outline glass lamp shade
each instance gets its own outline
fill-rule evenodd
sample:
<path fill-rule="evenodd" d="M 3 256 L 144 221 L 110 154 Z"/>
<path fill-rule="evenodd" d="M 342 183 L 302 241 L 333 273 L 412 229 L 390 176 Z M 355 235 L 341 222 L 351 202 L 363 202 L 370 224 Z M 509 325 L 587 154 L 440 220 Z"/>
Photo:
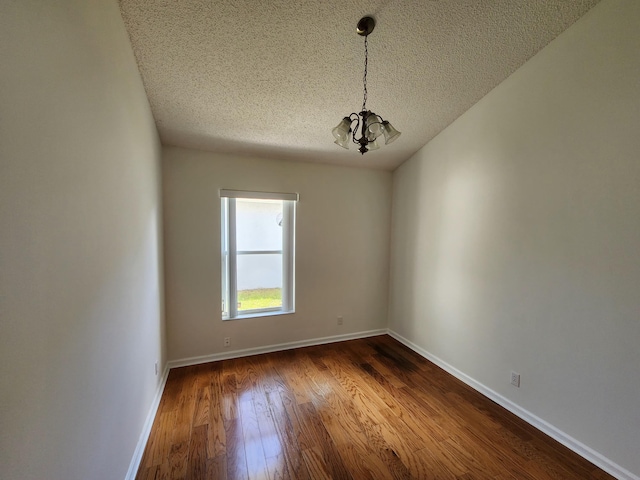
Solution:
<path fill-rule="evenodd" d="M 349 140 L 348 138 L 346 139 L 337 139 L 333 142 L 341 147 L 347 149 L 349 148 Z"/>
<path fill-rule="evenodd" d="M 335 139 L 336 139 L 334 143 L 348 150 L 349 141 L 350 139 L 349 135 L 351 131 L 350 124 L 351 126 L 351 119 L 348 117 L 344 117 L 342 121 L 332 130 L 332 133 Z"/>
<path fill-rule="evenodd" d="M 380 146 L 375 139 L 367 144 L 367 147 L 368 151 L 376 150 L 380 148 Z"/>
<path fill-rule="evenodd" d="M 371 111 L 366 117 L 365 122 L 365 127 L 364 132 L 366 137 L 369 142 L 373 142 L 377 137 L 383 133 L 382 125 L 378 116 Z"/>
<path fill-rule="evenodd" d="M 385 139 L 385 145 L 389 144 L 396 140 L 402 133 L 398 131 L 387 121 L 382 122 L 383 132 Z"/>

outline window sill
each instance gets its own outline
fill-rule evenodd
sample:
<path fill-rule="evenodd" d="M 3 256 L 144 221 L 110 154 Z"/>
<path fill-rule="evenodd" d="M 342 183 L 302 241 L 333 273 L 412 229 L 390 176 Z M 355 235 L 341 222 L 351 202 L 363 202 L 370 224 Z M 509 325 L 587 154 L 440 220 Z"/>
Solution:
<path fill-rule="evenodd" d="M 276 316 L 295 314 L 295 309 L 290 311 L 274 311 L 258 312 L 254 312 L 238 315 L 234 317 L 222 317 L 222 321 L 230 321 L 257 318 Z"/>

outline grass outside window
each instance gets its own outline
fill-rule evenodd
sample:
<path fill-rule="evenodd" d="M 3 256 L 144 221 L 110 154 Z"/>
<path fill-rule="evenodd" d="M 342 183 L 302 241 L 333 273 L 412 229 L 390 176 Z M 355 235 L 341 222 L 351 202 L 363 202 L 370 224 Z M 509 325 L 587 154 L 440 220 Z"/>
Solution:
<path fill-rule="evenodd" d="M 277 308 L 282 306 L 282 293 L 281 288 L 264 288 L 260 289 L 242 290 L 238 291 L 238 311 L 242 311 L 258 309 Z"/>

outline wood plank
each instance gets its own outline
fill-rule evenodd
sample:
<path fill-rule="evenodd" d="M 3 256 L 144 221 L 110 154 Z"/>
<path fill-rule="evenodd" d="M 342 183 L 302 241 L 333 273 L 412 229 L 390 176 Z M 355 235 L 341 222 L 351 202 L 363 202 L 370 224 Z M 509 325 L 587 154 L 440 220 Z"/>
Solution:
<path fill-rule="evenodd" d="M 227 459 L 226 455 L 221 455 L 207 460 L 205 478 L 208 480 L 227 480 Z"/>
<path fill-rule="evenodd" d="M 200 480 L 206 477 L 207 461 L 207 431 L 208 425 L 201 425 L 193 428 L 191 437 L 188 456 L 186 480 Z"/>
<path fill-rule="evenodd" d="M 352 477 L 342 459 L 338 448 L 330 436 L 318 413 L 312 403 L 308 403 L 299 405 L 294 402 L 290 405 L 294 415 L 298 418 L 308 437 L 314 439 L 308 443 L 315 445 L 313 448 L 321 451 L 321 458 L 323 466 L 323 470 L 330 472 L 330 478 L 339 479 L 347 479 Z M 305 463 L 309 466 L 305 457 Z"/>
<path fill-rule="evenodd" d="M 211 387 L 208 383 L 207 385 L 198 387 L 198 391 L 196 395 L 195 412 L 192 426 L 196 427 L 209 424 L 209 409 L 211 405 Z"/>
<path fill-rule="evenodd" d="M 308 448 L 302 451 L 302 455 L 306 466 L 310 476 L 310 478 L 316 479 L 335 478 L 327 468 L 327 464 L 324 460 L 321 449 L 317 447 L 311 447 L 313 448 Z"/>
<path fill-rule="evenodd" d="M 187 472 L 188 462 L 189 442 L 185 441 L 177 444 L 172 444 L 168 458 L 168 465 L 169 475 L 171 479 L 184 479 Z"/>
<path fill-rule="evenodd" d="M 207 457 L 212 460 L 226 453 L 226 437 L 224 423 L 224 389 L 222 373 L 222 367 L 213 371 L 209 379 L 209 400 L 210 404 L 207 413 L 208 436 L 207 441 Z"/>
<path fill-rule="evenodd" d="M 153 431 L 149 438 L 153 441 L 148 444 L 147 452 L 149 453 L 149 460 L 148 465 L 160 465 L 164 462 L 168 461 L 168 457 L 171 445 L 172 433 L 175 425 L 177 414 L 175 410 L 168 410 L 156 416 L 158 422 L 157 431 Z"/>
<path fill-rule="evenodd" d="M 248 475 L 250 480 L 257 479 L 265 479 L 269 478 L 266 461 L 266 458 L 259 429 L 258 421 L 253 402 L 251 398 L 248 398 L 240 402 L 239 412 L 242 423 L 242 428 Z"/>
<path fill-rule="evenodd" d="M 182 383 L 182 388 L 179 395 L 176 410 L 176 417 L 174 426 L 171 433 L 171 443 L 175 445 L 189 442 L 192 427 L 195 408 L 195 401 L 197 389 L 197 376 L 194 370 L 183 378 Z"/>
<path fill-rule="evenodd" d="M 244 480 L 248 479 L 247 464 L 245 449 L 245 442 L 240 419 L 224 420 L 225 430 L 225 436 L 227 440 L 226 458 L 227 476 L 228 480 Z"/>
<path fill-rule="evenodd" d="M 309 478 L 309 473 L 302 454 L 303 451 L 311 446 L 311 442 L 307 437 L 301 427 L 298 419 L 293 412 L 290 415 L 282 397 L 283 395 L 289 403 L 289 410 L 295 402 L 291 393 L 285 390 L 279 393 L 277 392 L 271 392 L 269 403 L 275 428 L 277 429 L 280 440 L 283 444 L 283 454 L 290 474 L 292 478 L 301 479 L 305 479 Z"/>
<path fill-rule="evenodd" d="M 274 456 L 267 458 L 267 467 L 269 474 L 269 478 L 272 480 L 289 480 L 293 478 L 298 478 L 292 476 L 289 470 L 289 466 L 283 451 Z"/>
<path fill-rule="evenodd" d="M 237 406 L 238 402 L 237 391 L 237 381 L 235 372 L 231 371 L 229 365 L 224 365 L 222 376 L 222 400 L 221 404 L 222 412 L 222 417 L 224 421 L 237 419 Z"/>

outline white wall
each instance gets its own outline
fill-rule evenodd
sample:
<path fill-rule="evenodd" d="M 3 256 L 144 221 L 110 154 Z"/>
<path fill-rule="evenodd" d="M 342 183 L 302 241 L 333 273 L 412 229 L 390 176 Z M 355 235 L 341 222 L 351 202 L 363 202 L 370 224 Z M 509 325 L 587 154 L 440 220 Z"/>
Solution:
<path fill-rule="evenodd" d="M 640 477 L 640 234 L 640 3 L 636 0 L 605 0 L 538 54 L 415 155 L 395 172 L 393 204 L 390 328 L 416 345 Z M 511 369 L 523 375 L 520 390 L 508 384 Z"/>
<path fill-rule="evenodd" d="M 161 273 L 159 267 L 159 141 L 116 0 L 82 0 L 38 1 L 23 0 L 0 2 L 0 303 L 0 479 L 22 479 L 124 479 L 160 380 L 154 373 L 154 360 L 163 361 Z"/>
<path fill-rule="evenodd" d="M 378 171 L 221 155 L 177 148 L 166 148 L 163 152 L 163 189 L 166 301 L 169 360 L 174 360 L 323 337 L 386 328 L 387 316 L 391 173 Z M 296 310 L 295 314 L 228 321 L 221 321 L 220 266 L 220 188 L 298 193 L 296 244 Z M 223 349 L 223 337 L 231 337 L 231 347 Z M 344 315 L 344 326 L 337 326 L 336 315 Z"/>

